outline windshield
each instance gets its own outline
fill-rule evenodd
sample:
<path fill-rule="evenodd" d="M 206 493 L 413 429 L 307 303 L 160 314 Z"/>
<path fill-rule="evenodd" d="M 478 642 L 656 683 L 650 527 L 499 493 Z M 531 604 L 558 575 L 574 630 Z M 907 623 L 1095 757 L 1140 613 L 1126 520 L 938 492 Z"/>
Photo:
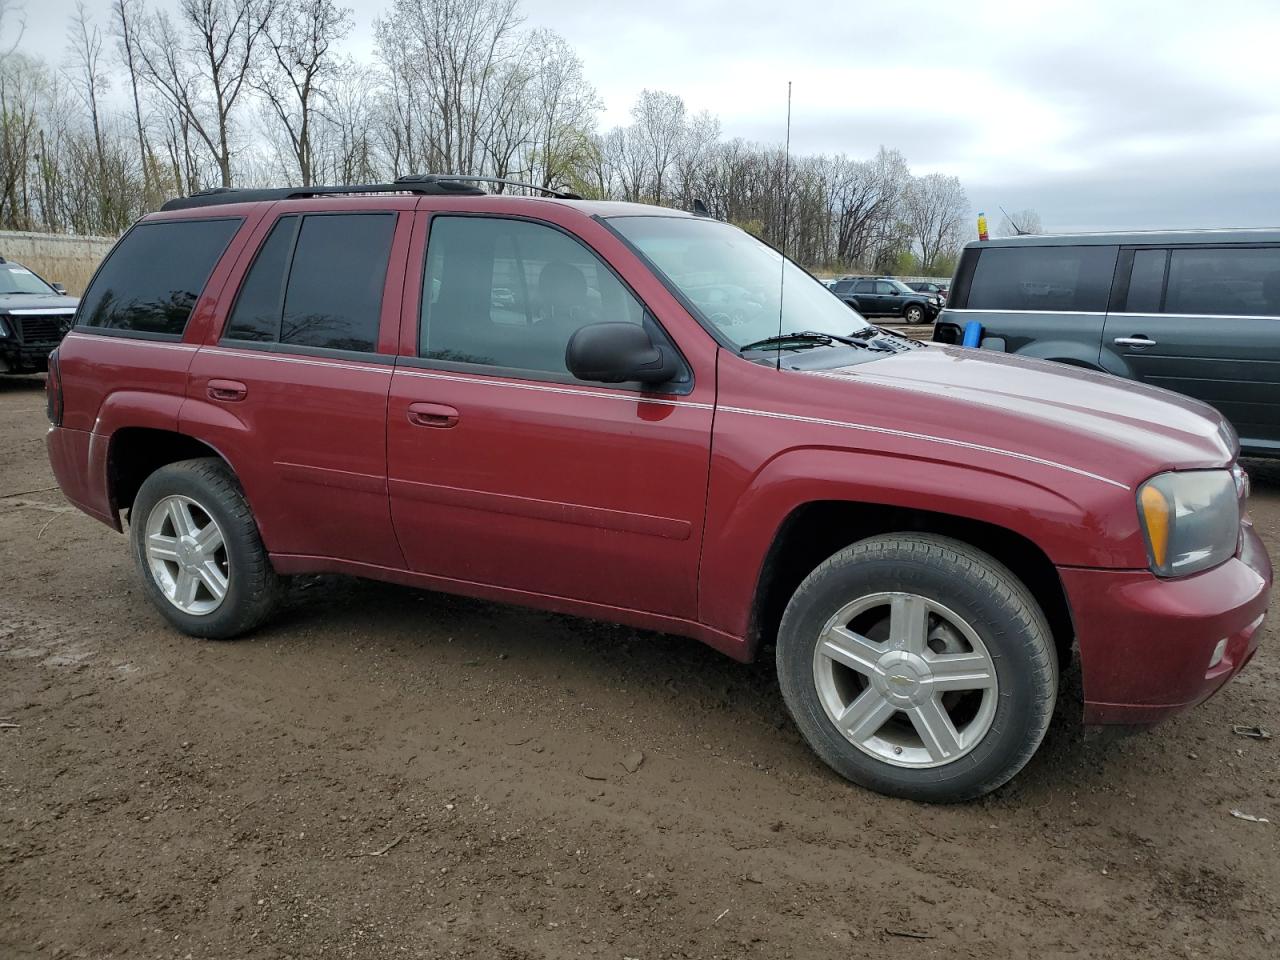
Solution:
<path fill-rule="evenodd" d="M 56 293 L 46 283 L 28 269 L 13 261 L 0 263 L 0 295 L 23 294 L 50 295 Z"/>
<path fill-rule="evenodd" d="M 827 288 L 789 260 L 785 262 L 785 281 L 782 255 L 733 225 L 704 219 L 651 216 L 610 218 L 609 223 L 624 237 L 701 313 L 703 319 L 739 348 L 781 333 L 804 331 L 842 336 L 870 328 L 868 323 Z M 783 288 L 783 309 L 779 325 L 779 287 Z"/>

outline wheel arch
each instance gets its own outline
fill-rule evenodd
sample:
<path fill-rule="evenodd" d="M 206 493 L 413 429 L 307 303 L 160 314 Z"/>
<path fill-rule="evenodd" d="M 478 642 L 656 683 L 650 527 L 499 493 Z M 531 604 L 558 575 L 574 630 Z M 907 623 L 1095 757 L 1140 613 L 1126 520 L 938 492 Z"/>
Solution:
<path fill-rule="evenodd" d="M 235 467 L 221 451 L 207 441 L 177 430 L 138 426 L 124 426 L 115 430 L 109 438 L 106 456 L 106 476 L 108 499 L 113 516 L 118 519 L 120 511 L 130 509 L 143 482 L 160 467 L 184 460 L 208 457 L 220 459 L 235 473 Z"/>
<path fill-rule="evenodd" d="M 751 657 L 755 656 L 764 642 L 775 635 L 785 606 L 803 579 L 823 561 L 850 544 L 881 534 L 905 532 L 945 535 L 987 553 L 1005 566 L 1031 591 L 1050 624 L 1060 664 L 1069 662 L 1075 635 L 1068 599 L 1055 564 L 1038 544 L 1015 530 L 993 523 L 948 513 L 915 508 L 844 500 L 818 500 L 796 505 L 779 526 L 761 564 L 752 603 L 748 641 Z"/>

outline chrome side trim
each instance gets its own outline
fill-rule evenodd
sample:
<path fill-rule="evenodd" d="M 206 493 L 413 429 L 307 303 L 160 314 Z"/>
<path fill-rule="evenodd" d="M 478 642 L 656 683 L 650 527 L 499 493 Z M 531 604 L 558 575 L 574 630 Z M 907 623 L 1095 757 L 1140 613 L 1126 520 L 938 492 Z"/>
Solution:
<path fill-rule="evenodd" d="M 198 345 L 179 342 L 160 341 L 125 337 L 102 337 L 89 334 L 81 334 L 73 329 L 63 338 L 95 343 L 100 343 L 105 340 L 110 342 L 136 344 L 154 348 L 193 351 L 197 349 Z"/>
<path fill-rule="evenodd" d="M 390 365 L 380 366 L 366 365 L 355 362 L 346 362 L 335 360 L 315 359 L 289 356 L 253 350 L 237 350 L 218 346 L 214 347 L 202 346 L 200 350 L 210 354 L 314 366 L 319 366 L 347 370 L 354 370 L 390 374 L 394 368 Z"/>
<path fill-rule="evenodd" d="M 635 392 L 621 390 L 614 392 L 566 387 L 528 382 L 515 382 L 494 378 L 473 377 L 422 371 L 398 366 L 395 373 L 405 376 L 454 382 L 574 396 L 609 399 L 669 406 L 680 406 L 694 409 L 711 410 L 715 408 L 714 404 L 674 399 L 666 399 L 642 395 Z"/>
<path fill-rule="evenodd" d="M 1129 486 L 1118 481 L 1072 466 L 1022 453 L 970 442 L 887 428 L 792 414 L 786 414 L 722 405 L 717 411 L 742 415 L 763 417 L 844 428 L 877 434 L 931 442 L 1003 456 L 1022 461 L 1058 469 L 1114 486 L 1127 491 Z"/>
<path fill-rule="evenodd" d="M 1048 314 L 1078 316 L 1090 316 L 1103 317 L 1107 316 L 1107 311 L 1086 311 L 1064 310 L 1030 309 L 1025 310 L 1009 309 L 952 308 L 944 307 L 942 313 L 1000 314 Z"/>

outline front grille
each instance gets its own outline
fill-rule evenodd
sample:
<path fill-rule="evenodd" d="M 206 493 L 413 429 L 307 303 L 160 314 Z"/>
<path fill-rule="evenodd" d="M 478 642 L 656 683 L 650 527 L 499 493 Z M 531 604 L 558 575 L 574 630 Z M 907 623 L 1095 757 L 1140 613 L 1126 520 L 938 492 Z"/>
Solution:
<path fill-rule="evenodd" d="M 25 344 L 52 343 L 58 342 L 65 331 L 65 325 L 69 318 L 58 316 L 37 316 L 13 317 L 7 318 L 16 326 L 19 339 Z"/>

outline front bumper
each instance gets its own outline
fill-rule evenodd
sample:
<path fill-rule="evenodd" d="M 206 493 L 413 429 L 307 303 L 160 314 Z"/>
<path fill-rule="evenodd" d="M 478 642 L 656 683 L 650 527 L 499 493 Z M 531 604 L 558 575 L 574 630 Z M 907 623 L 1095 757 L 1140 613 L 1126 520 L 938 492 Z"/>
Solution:
<path fill-rule="evenodd" d="M 1176 580 L 1162 580 L 1145 571 L 1116 571 L 1063 568 L 1059 570 L 1072 611 L 1084 683 L 1084 723 L 1091 724 L 1149 725 L 1205 701 L 1244 667 L 1259 646 L 1273 579 L 1271 561 L 1251 524 L 1243 525 L 1241 550 L 1235 558 L 1209 571 Z M 1216 646 L 1225 638 L 1227 647 L 1220 662 L 1209 666 Z"/>
<path fill-rule="evenodd" d="M 24 344 L 10 337 L 0 338 L 0 373 L 25 373 L 46 372 L 48 368 L 48 357 L 57 346 L 58 342 Z"/>

